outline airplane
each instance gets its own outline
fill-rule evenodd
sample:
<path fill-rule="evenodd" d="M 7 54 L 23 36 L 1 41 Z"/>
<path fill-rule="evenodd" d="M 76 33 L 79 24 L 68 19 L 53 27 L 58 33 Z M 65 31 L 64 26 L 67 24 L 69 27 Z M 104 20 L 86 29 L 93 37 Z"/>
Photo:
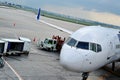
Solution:
<path fill-rule="evenodd" d="M 80 72 L 84 73 L 82 74 L 83 80 L 87 80 L 87 79 L 89 72 L 91 72 L 100 68 L 104 66 L 109 63 L 112 63 L 113 61 L 113 68 L 115 68 L 115 66 L 114 62 L 120 59 L 120 30 L 109 28 L 107 28 L 99 26 L 86 26 L 88 27 L 81 28 L 73 33 L 72 33 L 68 39 L 64 44 L 61 51 L 60 56 L 60 62 L 63 67 L 72 71 Z"/>
<path fill-rule="evenodd" d="M 106 65 L 106 64 L 113 63 L 112 67 L 113 71 L 115 67 L 115 62 L 119 60 L 120 60 L 120 30 L 112 28 L 110 28 L 99 26 L 88 26 L 81 28 L 74 32 L 68 30 L 52 24 L 44 21 L 42 20 L 38 20 L 41 22 L 48 25 L 61 31 L 63 31 L 69 34 L 70 34 L 69 38 L 67 39 L 62 48 L 60 54 L 60 64 L 65 68 L 72 71 L 84 73 L 82 75 L 82 80 L 87 80 L 88 77 L 90 72 L 94 71 Z M 39 12 L 38 13 L 39 15 Z"/>

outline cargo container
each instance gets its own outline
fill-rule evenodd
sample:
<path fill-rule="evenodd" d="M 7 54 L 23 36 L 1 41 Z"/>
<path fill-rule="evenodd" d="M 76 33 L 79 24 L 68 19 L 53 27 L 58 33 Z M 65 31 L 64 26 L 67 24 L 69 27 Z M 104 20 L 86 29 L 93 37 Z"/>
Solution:
<path fill-rule="evenodd" d="M 18 39 L 10 39 L 2 38 L 1 40 L 5 42 L 4 53 L 4 55 L 21 55 L 22 52 L 23 54 L 24 43 L 25 42 Z"/>
<path fill-rule="evenodd" d="M 4 52 L 5 42 L 1 40 L 0 41 L 0 54 L 3 54 Z"/>
<path fill-rule="evenodd" d="M 31 40 L 27 38 L 23 37 L 19 37 L 19 40 L 24 41 L 24 43 L 23 52 L 28 55 L 31 47 Z"/>

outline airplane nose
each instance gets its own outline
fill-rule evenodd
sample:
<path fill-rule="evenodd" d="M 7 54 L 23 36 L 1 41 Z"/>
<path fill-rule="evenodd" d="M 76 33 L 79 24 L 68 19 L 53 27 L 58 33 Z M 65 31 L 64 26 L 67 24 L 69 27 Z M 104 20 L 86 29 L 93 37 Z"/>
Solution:
<path fill-rule="evenodd" d="M 72 49 L 67 50 L 65 49 L 66 50 L 61 50 L 60 59 L 60 64 L 65 68 L 72 71 L 81 72 L 80 70 L 82 69 L 84 57 L 80 56 L 83 54 L 79 55 L 79 53 L 77 53 Z"/>

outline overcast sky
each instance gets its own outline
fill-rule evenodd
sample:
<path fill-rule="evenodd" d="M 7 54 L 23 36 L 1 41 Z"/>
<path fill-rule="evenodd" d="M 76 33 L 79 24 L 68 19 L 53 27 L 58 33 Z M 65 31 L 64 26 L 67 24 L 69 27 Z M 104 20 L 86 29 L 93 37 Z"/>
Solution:
<path fill-rule="evenodd" d="M 51 6 L 62 7 L 75 8 L 77 7 L 82 8 L 86 10 L 93 10 L 97 11 L 104 12 L 112 13 L 120 15 L 120 0 L 62 0 L 64 1 L 60 0 L 0 0 L 1 1 L 6 1 L 10 2 L 24 5 L 36 8 L 39 8 L 40 7 L 44 9 L 45 8 Z"/>
<path fill-rule="evenodd" d="M 24 5 L 35 8 L 42 8 L 40 9 L 45 10 L 57 13 L 71 16 L 79 18 L 87 19 L 96 21 L 106 23 L 120 26 L 120 0 L 62 0 L 64 1 L 60 0 L 0 0 L 1 1 L 5 2 L 5 1 L 18 4 Z"/>

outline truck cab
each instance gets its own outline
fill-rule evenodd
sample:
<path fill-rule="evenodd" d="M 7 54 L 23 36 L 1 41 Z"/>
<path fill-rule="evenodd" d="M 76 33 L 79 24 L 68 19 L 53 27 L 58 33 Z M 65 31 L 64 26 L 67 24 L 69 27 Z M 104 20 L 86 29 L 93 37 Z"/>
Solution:
<path fill-rule="evenodd" d="M 41 49 L 43 49 L 55 51 L 56 50 L 57 40 L 48 38 L 47 38 L 43 41 L 41 41 L 40 45 L 39 45 Z"/>
<path fill-rule="evenodd" d="M 54 36 L 54 35 L 50 38 L 45 38 L 45 40 L 43 41 L 39 41 L 38 44 L 37 44 L 40 49 L 44 49 L 50 51 L 60 51 L 65 40 L 65 38 L 63 39 L 59 36 Z"/>

